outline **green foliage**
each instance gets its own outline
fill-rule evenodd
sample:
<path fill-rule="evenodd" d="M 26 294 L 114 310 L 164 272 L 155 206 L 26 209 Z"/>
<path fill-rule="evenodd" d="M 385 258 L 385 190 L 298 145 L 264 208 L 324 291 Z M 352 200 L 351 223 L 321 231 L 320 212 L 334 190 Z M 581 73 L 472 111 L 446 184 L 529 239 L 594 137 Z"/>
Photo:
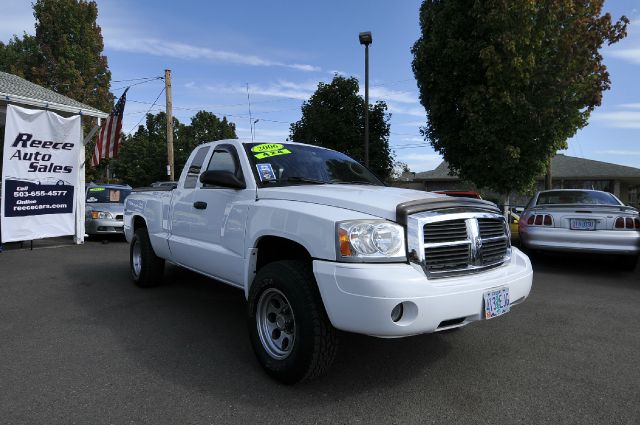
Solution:
<path fill-rule="evenodd" d="M 599 51 L 605 41 L 611 45 L 626 36 L 627 17 L 613 24 L 609 14 L 602 15 L 603 0 L 460 0 L 452 1 L 424 0 L 420 12 L 421 36 L 413 47 L 413 69 L 420 92 L 420 99 L 427 112 L 428 124 L 422 130 L 425 137 L 450 165 L 450 169 L 464 179 L 472 181 L 479 187 L 490 187 L 502 193 L 525 189 L 544 171 L 546 162 L 559 150 L 566 147 L 566 140 L 587 124 L 590 113 L 601 103 L 602 92 L 610 87 L 609 76 Z"/>
<path fill-rule="evenodd" d="M 0 70 L 18 75 L 30 81 L 106 112 L 111 111 L 113 104 L 113 97 L 109 91 L 111 76 L 107 63 L 107 58 L 101 54 L 104 46 L 100 28 L 96 22 L 98 11 L 96 1 L 74 0 L 37 0 L 33 6 L 34 11 L 36 35 L 32 36 L 25 33 L 21 39 L 16 36 L 5 45 L 0 43 Z"/>
<path fill-rule="evenodd" d="M 176 171 L 180 172 L 194 148 L 198 145 L 205 142 L 227 139 L 236 139 L 235 124 L 228 122 L 225 116 L 221 120 L 212 113 L 204 111 L 199 111 L 191 119 L 191 124 L 188 126 L 183 126 L 179 129 L 178 136 L 180 143 L 176 145 L 178 147 L 174 151 Z"/>
<path fill-rule="evenodd" d="M 104 45 L 100 28 L 96 22 L 98 11 L 96 2 L 81 0 L 38 0 L 33 4 L 36 35 L 32 36 L 24 33 L 21 39 L 16 35 L 6 44 L 0 43 L 0 70 L 17 75 L 37 84 L 106 112 L 110 112 L 113 106 L 113 97 L 110 91 L 111 74 L 108 68 L 106 56 L 102 55 Z M 95 139 L 86 146 L 86 163 L 89 164 L 95 144 Z M 86 167 L 88 181 L 95 178 L 96 170 L 90 167 Z"/>
<path fill-rule="evenodd" d="M 110 161 L 110 166 L 117 178 L 121 181 L 134 187 L 147 186 L 156 181 L 164 181 L 168 180 L 166 172 L 167 158 L 166 135 L 166 115 L 163 111 L 155 115 L 147 114 L 145 127 L 141 125 L 133 135 L 124 137 L 119 153 L 119 158 Z M 191 125 L 183 125 L 174 117 L 174 159 L 176 170 L 176 179 L 180 174 L 185 163 L 192 151 L 197 145 L 207 142 L 231 138 L 237 138 L 235 131 L 235 124 L 227 121 L 226 116 L 221 120 L 210 112 L 200 111 L 191 119 Z"/>
<path fill-rule="evenodd" d="M 290 133 L 289 140 L 321 146 L 342 152 L 364 164 L 364 99 L 359 94 L 359 84 L 356 78 L 345 78 L 336 74 L 330 84 L 319 83 L 316 91 L 309 100 L 302 104 L 302 119 L 290 125 Z M 375 105 L 369 105 L 369 127 L 370 141 L 369 150 L 370 168 L 379 178 L 386 179 L 391 175 L 393 165 L 393 155 L 389 147 L 389 116 L 386 103 L 378 100 Z"/>

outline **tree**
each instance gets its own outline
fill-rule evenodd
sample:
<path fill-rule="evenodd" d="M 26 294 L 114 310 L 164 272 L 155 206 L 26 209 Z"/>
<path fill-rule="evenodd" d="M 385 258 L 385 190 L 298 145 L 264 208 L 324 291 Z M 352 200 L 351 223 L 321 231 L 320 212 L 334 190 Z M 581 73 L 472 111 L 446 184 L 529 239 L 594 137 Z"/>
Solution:
<path fill-rule="evenodd" d="M 107 59 L 102 53 L 104 46 L 100 28 L 96 22 L 98 11 L 96 2 L 83 0 L 37 0 L 33 6 L 35 21 L 35 37 L 24 33 L 22 39 L 15 35 L 6 45 L 0 42 L 0 70 L 21 76 L 27 80 L 94 107 L 105 112 L 110 112 L 113 106 L 113 96 L 110 92 L 111 73 L 108 68 Z M 95 143 L 95 139 L 86 146 L 86 163 L 89 164 Z M 91 179 L 95 170 L 87 166 L 87 178 Z"/>
<path fill-rule="evenodd" d="M 119 158 L 110 160 L 110 165 L 116 177 L 123 182 L 134 187 L 147 186 L 156 181 L 166 180 L 167 149 L 166 144 L 166 115 L 163 111 L 155 115 L 147 113 L 145 126 L 139 126 L 137 131 L 132 136 L 124 136 L 119 152 Z M 174 131 L 177 133 L 181 124 L 174 117 Z M 177 134 L 174 133 L 174 141 L 178 144 Z"/>
<path fill-rule="evenodd" d="M 110 164 L 117 179 L 134 187 L 147 186 L 153 182 L 166 180 L 167 151 L 166 142 L 166 115 L 163 111 L 156 114 L 147 114 L 145 126 L 139 126 L 137 131 L 132 136 L 124 136 L 119 153 L 119 158 L 111 160 Z M 227 121 L 226 116 L 221 120 L 209 112 L 201 111 L 191 118 L 191 125 L 185 125 L 181 123 L 174 117 L 174 150 L 176 175 L 179 176 L 189 156 L 195 147 L 206 142 L 232 138 L 237 138 L 235 131 L 235 124 Z"/>
<path fill-rule="evenodd" d="M 600 105 L 603 91 L 609 89 L 611 82 L 599 50 L 605 42 L 612 44 L 626 36 L 627 18 L 623 16 L 613 24 L 609 14 L 602 14 L 603 0 L 468 0 L 450 1 L 424 0 L 420 12 L 421 36 L 413 46 L 413 69 L 420 92 L 420 100 L 427 113 L 428 123 L 422 130 L 425 137 L 449 164 L 451 170 L 464 179 L 472 181 L 479 187 L 489 187 L 504 193 L 530 187 L 557 150 L 566 148 L 568 138 L 586 125 L 591 112 Z"/>
<path fill-rule="evenodd" d="M 330 84 L 319 83 L 316 91 L 302 106 L 302 116 L 300 120 L 291 124 L 289 140 L 326 147 L 342 152 L 364 164 L 364 99 L 358 94 L 359 88 L 358 80 L 353 77 L 345 78 L 336 74 Z M 389 147 L 389 116 L 386 103 L 378 100 L 375 105 L 369 105 L 370 146 L 369 150 L 370 162 L 370 168 L 379 178 L 386 179 L 391 175 L 393 165 L 393 155 Z"/>
<path fill-rule="evenodd" d="M 178 138 L 180 143 L 176 145 L 175 158 L 175 167 L 178 172 L 182 169 L 192 151 L 198 145 L 207 142 L 228 139 L 233 139 L 237 138 L 235 124 L 229 122 L 225 116 L 220 120 L 215 114 L 205 111 L 199 111 L 191 119 L 191 124 L 188 126 L 182 126 L 178 133 Z"/>

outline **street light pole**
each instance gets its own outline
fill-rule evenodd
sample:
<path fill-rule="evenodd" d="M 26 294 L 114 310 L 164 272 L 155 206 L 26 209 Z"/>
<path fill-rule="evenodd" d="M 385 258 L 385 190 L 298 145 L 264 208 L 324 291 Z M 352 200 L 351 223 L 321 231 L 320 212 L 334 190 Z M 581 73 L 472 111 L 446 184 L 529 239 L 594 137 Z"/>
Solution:
<path fill-rule="evenodd" d="M 369 167 L 369 55 L 368 48 L 372 41 L 372 37 L 371 32 L 361 32 L 359 35 L 360 44 L 365 45 L 365 118 L 364 141 L 364 152 L 365 166 Z"/>

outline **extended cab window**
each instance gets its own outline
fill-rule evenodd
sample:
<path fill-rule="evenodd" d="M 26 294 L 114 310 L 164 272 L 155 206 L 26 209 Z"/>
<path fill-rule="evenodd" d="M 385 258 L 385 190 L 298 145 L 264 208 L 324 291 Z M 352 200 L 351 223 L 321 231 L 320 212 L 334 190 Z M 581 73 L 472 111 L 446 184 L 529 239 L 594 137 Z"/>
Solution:
<path fill-rule="evenodd" d="M 243 180 L 243 175 L 236 149 L 231 145 L 225 145 L 216 146 L 206 169 L 206 171 L 218 171 L 227 172 L 235 175 L 239 180 Z M 207 184 L 203 184 L 203 187 L 219 187 Z"/>
<path fill-rule="evenodd" d="M 195 188 L 202 166 L 210 148 L 208 147 L 201 147 L 196 153 L 193 160 L 189 166 L 185 180 L 184 185 L 184 189 L 191 189 Z"/>

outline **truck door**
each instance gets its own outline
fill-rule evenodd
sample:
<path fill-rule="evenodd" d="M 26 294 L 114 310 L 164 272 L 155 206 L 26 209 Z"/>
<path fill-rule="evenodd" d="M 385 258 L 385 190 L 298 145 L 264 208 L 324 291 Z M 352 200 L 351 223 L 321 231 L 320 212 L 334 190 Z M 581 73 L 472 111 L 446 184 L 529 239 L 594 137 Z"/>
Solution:
<path fill-rule="evenodd" d="M 243 278 L 245 246 L 245 226 L 249 205 L 255 201 L 255 189 L 234 189 L 203 184 L 198 182 L 193 199 L 193 213 L 195 219 L 191 221 L 193 241 L 196 249 L 192 249 L 190 261 L 193 268 L 237 286 L 242 286 Z M 245 178 L 236 148 L 230 144 L 216 145 L 205 170 L 226 171 L 233 172 L 241 181 Z"/>
<path fill-rule="evenodd" d="M 187 164 L 186 174 L 185 178 L 180 180 L 173 194 L 173 208 L 171 212 L 171 235 L 169 239 L 169 247 L 171 251 L 172 258 L 177 262 L 186 266 L 189 266 L 188 262 L 193 249 L 191 245 L 191 240 L 194 236 L 193 225 L 194 220 L 198 218 L 193 206 L 193 197 L 201 170 L 210 150 L 209 145 L 198 149 L 194 155 L 190 163 Z"/>

